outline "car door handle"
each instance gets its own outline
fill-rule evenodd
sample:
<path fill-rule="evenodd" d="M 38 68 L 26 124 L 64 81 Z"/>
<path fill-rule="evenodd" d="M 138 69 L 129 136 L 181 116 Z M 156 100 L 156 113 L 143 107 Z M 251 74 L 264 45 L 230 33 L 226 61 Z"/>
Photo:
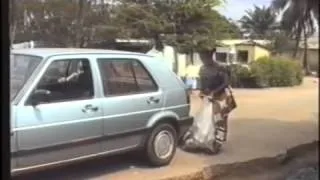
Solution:
<path fill-rule="evenodd" d="M 87 113 L 85 112 L 92 111 L 98 111 L 99 108 L 96 106 L 90 105 L 86 105 L 82 110 L 82 112 Z"/>
<path fill-rule="evenodd" d="M 156 103 L 156 104 L 160 102 L 160 99 L 158 98 L 150 97 L 147 101 L 148 104 L 151 104 Z"/>

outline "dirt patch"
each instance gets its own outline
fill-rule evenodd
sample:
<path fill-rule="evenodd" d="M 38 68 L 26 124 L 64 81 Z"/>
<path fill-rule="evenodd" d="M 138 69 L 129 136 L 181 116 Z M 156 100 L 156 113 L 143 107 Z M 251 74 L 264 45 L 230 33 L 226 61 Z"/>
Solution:
<path fill-rule="evenodd" d="M 318 166 L 318 151 L 319 141 L 314 141 L 314 142 L 297 146 L 286 151 L 285 153 L 272 157 L 259 158 L 244 162 L 239 162 L 235 163 L 214 165 L 206 168 L 201 172 L 199 172 L 180 177 L 165 179 L 166 180 L 243 180 L 257 180 L 255 179 L 264 180 L 282 180 L 289 176 L 299 169 L 312 166 L 313 167 Z"/>

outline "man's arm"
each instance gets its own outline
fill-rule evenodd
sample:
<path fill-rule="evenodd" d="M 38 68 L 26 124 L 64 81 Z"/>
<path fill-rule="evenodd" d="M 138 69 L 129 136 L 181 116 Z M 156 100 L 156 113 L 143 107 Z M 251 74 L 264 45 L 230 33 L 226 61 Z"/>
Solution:
<path fill-rule="evenodd" d="M 70 75 L 71 76 L 66 77 L 66 81 L 69 81 L 75 78 L 79 77 L 79 75 L 83 72 L 79 71 L 81 72 L 75 72 Z"/>
<path fill-rule="evenodd" d="M 223 72 L 219 72 L 220 74 L 221 79 L 222 77 L 222 82 L 220 86 L 219 86 L 213 91 L 215 92 L 219 92 L 226 88 L 227 86 L 228 88 L 229 82 L 229 77 L 225 71 L 221 71 Z"/>
<path fill-rule="evenodd" d="M 206 70 L 204 66 L 203 65 L 200 69 L 199 73 L 200 85 L 200 96 L 203 96 L 209 92 L 208 87 L 208 82 L 207 78 L 208 78 L 206 74 Z"/>
<path fill-rule="evenodd" d="M 58 80 L 59 83 L 62 83 L 66 82 L 71 81 L 71 80 L 76 78 L 80 76 L 79 75 L 83 72 L 75 72 L 73 73 L 67 77 L 63 77 L 59 79 Z"/>

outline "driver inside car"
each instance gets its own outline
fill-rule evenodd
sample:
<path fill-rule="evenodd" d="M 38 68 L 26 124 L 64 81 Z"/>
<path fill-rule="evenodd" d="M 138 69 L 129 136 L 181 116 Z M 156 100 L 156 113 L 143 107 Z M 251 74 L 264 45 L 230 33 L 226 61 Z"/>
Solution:
<path fill-rule="evenodd" d="M 78 70 L 75 72 L 66 77 L 62 77 L 58 79 L 58 83 L 63 84 L 61 83 L 66 83 L 73 82 L 78 85 L 77 91 L 74 91 L 75 94 L 78 91 L 85 96 L 92 96 L 93 94 L 93 92 L 88 90 L 92 89 L 89 87 L 93 85 L 87 83 L 93 82 L 92 81 L 91 77 L 92 79 L 90 68 L 90 66 L 88 62 L 83 62 L 83 61 L 78 64 Z"/>
<path fill-rule="evenodd" d="M 89 64 L 88 64 L 81 62 L 78 65 L 78 70 L 75 72 L 74 72 L 68 76 L 66 77 L 62 77 L 58 79 L 59 84 L 60 83 L 62 83 L 78 80 L 79 82 L 81 76 L 85 76 L 89 74 L 87 73 L 90 73 L 89 68 Z"/>

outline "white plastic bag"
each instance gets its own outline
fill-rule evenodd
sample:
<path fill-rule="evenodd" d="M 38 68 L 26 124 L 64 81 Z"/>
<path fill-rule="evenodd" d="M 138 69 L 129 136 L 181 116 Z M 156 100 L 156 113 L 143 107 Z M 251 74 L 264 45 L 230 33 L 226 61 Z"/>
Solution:
<path fill-rule="evenodd" d="M 199 143 L 204 144 L 208 144 L 208 142 L 210 142 L 214 140 L 214 124 L 212 118 L 212 102 L 209 101 L 208 98 L 203 98 L 201 110 L 196 114 L 194 124 L 195 128 L 194 135 L 194 139 L 198 141 Z"/>
<path fill-rule="evenodd" d="M 197 149 L 207 149 L 211 150 L 213 148 L 213 144 L 215 140 L 215 123 L 213 119 L 214 119 L 212 115 L 212 102 L 206 97 L 204 97 L 200 106 L 201 106 L 199 110 L 196 114 L 194 118 L 194 123 L 187 134 L 183 137 L 184 143 L 184 149 L 188 150 Z"/>

